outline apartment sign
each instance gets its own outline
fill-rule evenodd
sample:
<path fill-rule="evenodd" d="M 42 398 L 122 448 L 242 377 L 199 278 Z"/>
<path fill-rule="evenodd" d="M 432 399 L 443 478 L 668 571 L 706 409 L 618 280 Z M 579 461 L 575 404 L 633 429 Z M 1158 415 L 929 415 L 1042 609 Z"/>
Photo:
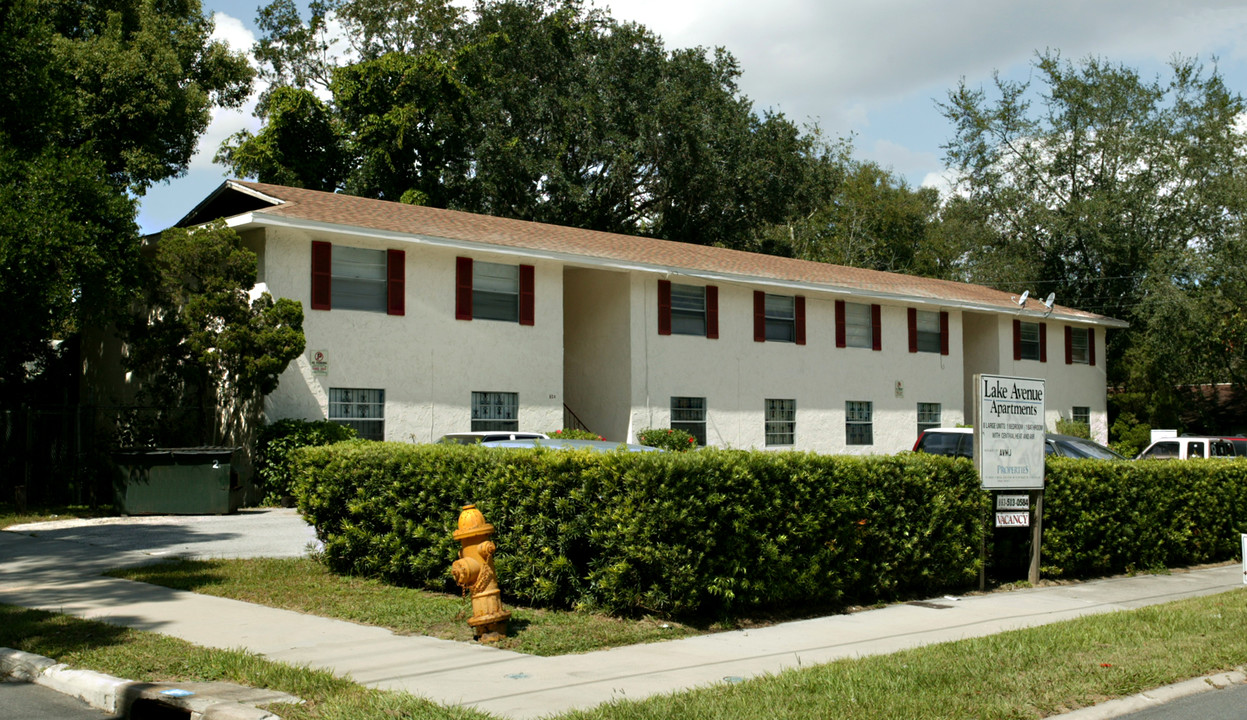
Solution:
<path fill-rule="evenodd" d="M 975 462 L 979 472 L 982 488 L 990 490 L 1021 490 L 1044 489 L 1044 448 L 1045 380 L 1038 379 L 976 374 L 975 405 Z"/>

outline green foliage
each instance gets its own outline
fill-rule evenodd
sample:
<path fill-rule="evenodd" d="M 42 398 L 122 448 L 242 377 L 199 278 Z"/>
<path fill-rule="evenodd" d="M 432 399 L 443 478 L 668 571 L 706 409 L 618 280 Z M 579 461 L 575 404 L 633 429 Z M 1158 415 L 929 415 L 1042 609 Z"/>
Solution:
<path fill-rule="evenodd" d="M 228 139 L 218 151 L 215 161 L 230 166 L 239 174 L 256 177 L 262 182 L 327 191 L 335 191 L 345 170 L 335 124 L 327 107 L 311 91 L 279 86 L 268 96 L 266 107 L 268 122 L 258 134 L 243 130 Z"/>
<path fill-rule="evenodd" d="M 256 479 L 264 495 L 263 504 L 283 504 L 293 497 L 294 468 L 292 453 L 301 447 L 327 445 L 354 439 L 358 436 L 354 428 L 327 420 L 313 421 L 287 418 L 265 426 L 261 431 L 256 443 L 255 464 Z"/>
<path fill-rule="evenodd" d="M 1145 423 L 1139 422 L 1132 412 L 1121 412 L 1114 421 L 1110 429 L 1111 448 L 1129 459 L 1135 456 L 1150 444 L 1151 432 L 1151 426 Z"/>
<path fill-rule="evenodd" d="M 165 232 L 156 244 L 149 271 L 152 278 L 145 300 L 122 330 L 130 349 L 126 363 L 145 383 L 146 392 L 156 394 L 161 407 L 221 408 L 226 414 L 221 423 L 226 429 L 254 418 L 262 398 L 276 389 L 279 375 L 304 349 L 302 304 L 285 298 L 274 301 L 267 292 L 252 300 L 247 294 L 256 282 L 257 263 L 255 254 L 244 247 L 238 234 L 219 222 L 193 230 L 173 229 Z M 222 439 L 216 428 L 201 427 L 187 430 L 194 435 L 181 439 L 188 444 L 215 444 Z"/>
<path fill-rule="evenodd" d="M 1090 427 L 1088 423 L 1064 418 L 1058 418 L 1055 423 L 1055 432 L 1058 434 L 1068 435 L 1082 438 L 1091 439 L 1090 431 Z"/>
<path fill-rule="evenodd" d="M 1049 458 L 1047 487 L 1044 500 L 1043 574 L 1054 577 L 1084 577 L 1185 566 L 1231 559 L 1238 555 L 1240 534 L 1247 531 L 1247 462 L 1221 459 L 1174 461 L 1098 461 Z"/>
<path fill-rule="evenodd" d="M 669 451 L 684 452 L 696 448 L 696 439 L 689 433 L 683 430 L 664 428 L 648 428 L 640 430 L 637 434 L 638 444 L 661 448 Z"/>
<path fill-rule="evenodd" d="M 206 130 L 212 107 L 237 107 L 249 92 L 252 73 L 244 57 L 231 54 L 224 44 L 210 39 L 212 25 L 197 0 L 169 3 L 129 0 L 66 2 L 55 0 L 11 0 L 0 4 L 0 63 L 6 70 L 0 105 L 0 264 L 0 302 L 14 309 L 0 353 L 0 405 L 18 401 L 30 365 L 46 363 L 54 340 L 64 340 L 85 327 L 102 327 L 128 307 L 142 281 L 137 268 L 139 243 L 134 199 L 153 183 L 185 173 L 198 137 Z"/>
<path fill-rule="evenodd" d="M 725 50 L 667 50 L 659 37 L 640 25 L 618 21 L 581 0 L 481 0 L 469 15 L 445 0 L 333 0 L 312 3 L 305 22 L 293 0 L 276 0 L 260 10 L 258 23 L 263 34 L 255 49 L 261 75 L 278 88 L 329 89 L 331 133 L 321 133 L 323 110 L 310 103 L 278 103 L 278 89 L 260 105 L 270 124 L 255 135 L 239 134 L 217 158 L 238 174 L 272 178 L 294 177 L 309 188 L 308 169 L 298 155 L 276 151 L 289 128 L 315 126 L 317 142 L 333 137 L 345 165 L 338 187 L 352 194 L 396 200 L 416 197 L 423 204 L 515 218 L 739 248 L 755 246 L 762 227 L 808 213 L 823 194 L 815 189 L 830 163 L 830 151 L 817 132 L 805 132 L 778 113 L 756 113 L 736 85 L 741 68 Z M 330 11 L 343 22 L 354 60 L 339 62 L 325 21 Z"/>
<path fill-rule="evenodd" d="M 595 433 L 585 430 L 569 428 L 556 430 L 547 434 L 552 438 L 583 440 L 605 440 L 605 438 Z"/>
<path fill-rule="evenodd" d="M 861 604 L 964 586 L 975 578 L 984 500 L 970 462 L 926 455 L 842 457 L 797 453 L 757 453 L 708 449 L 693 453 L 590 453 L 361 442 L 300 450 L 296 455 L 298 503 L 325 544 L 325 558 L 334 571 L 379 576 L 392 582 L 440 590 L 452 589 L 447 571 L 459 548 L 452 538 L 460 506 L 473 501 L 497 529 L 497 569 L 507 596 L 530 605 L 598 608 L 621 614 L 651 612 L 672 615 L 723 615 L 790 606 L 812 609 Z"/>
<path fill-rule="evenodd" d="M 1242 223 L 1247 206 L 1239 181 L 1247 167 L 1247 135 L 1237 125 L 1247 105 L 1239 94 L 1231 93 L 1215 70 L 1208 72 L 1195 60 L 1174 59 L 1167 77 L 1148 80 L 1131 68 L 1093 57 L 1072 64 L 1051 51 L 1036 56 L 1033 76 L 1041 89 L 997 78 L 992 93 L 960 84 L 941 107 L 955 130 L 946 147 L 946 162 L 957 172 L 966 204 L 992 232 L 970 246 L 968 260 L 973 280 L 1011 291 L 1054 292 L 1061 304 L 1128 320 L 1131 328 L 1109 334 L 1108 367 L 1110 381 L 1161 396 L 1172 395 L 1177 385 L 1232 381 L 1241 383 L 1247 367 L 1243 360 L 1247 329 L 1238 321 L 1247 293 L 1240 262 L 1243 258 Z"/>

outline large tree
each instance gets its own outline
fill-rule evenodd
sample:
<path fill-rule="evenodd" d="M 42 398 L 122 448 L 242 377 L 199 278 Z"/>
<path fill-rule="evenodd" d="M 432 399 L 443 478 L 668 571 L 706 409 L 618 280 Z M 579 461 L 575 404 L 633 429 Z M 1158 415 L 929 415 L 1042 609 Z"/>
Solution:
<path fill-rule="evenodd" d="M 1232 380 L 1207 355 L 1218 358 L 1247 340 L 1240 329 L 1223 324 L 1221 346 L 1212 349 L 1211 323 L 1219 322 L 1209 300 L 1242 284 L 1224 272 L 1242 254 L 1247 138 L 1236 125 L 1247 107 L 1241 97 L 1227 88 L 1219 74 L 1192 60 L 1174 60 L 1167 76 L 1147 80 L 1130 68 L 1093 57 L 1074 64 L 1053 53 L 1037 54 L 1033 69 L 1038 87 L 997 77 L 992 93 L 960 83 L 941 107 L 955 128 L 946 148 L 948 164 L 960 173 L 959 189 L 969 215 L 981 217 L 991 232 L 969 257 L 974 279 L 1012 291 L 1055 292 L 1059 303 L 1128 320 L 1132 329 L 1109 335 L 1110 382 L 1130 381 L 1161 393 L 1177 384 Z"/>
<path fill-rule="evenodd" d="M 257 256 L 243 245 L 239 235 L 219 222 L 194 229 L 175 228 L 164 232 L 155 242 L 147 268 L 149 279 L 141 302 L 122 330 L 128 346 L 127 368 L 136 374 L 153 413 L 132 442 L 185 445 L 217 445 L 229 441 L 237 444 L 256 425 L 263 397 L 277 388 L 278 376 L 304 349 L 302 305 L 285 297 L 275 300 L 266 292 L 254 292 L 257 274 Z"/>
<path fill-rule="evenodd" d="M 156 182 L 184 173 L 213 106 L 238 106 L 249 92 L 251 72 L 244 58 L 209 38 L 213 27 L 196 0 L 119 0 L 72 2 L 53 0 L 7 0 L 0 4 L 0 63 L 6 70 L 0 95 L 0 233 L 0 304 L 18 314 L 0 346 L 0 404 L 18 402 L 25 379 L 48 357 L 54 341 L 90 324 L 102 323 L 127 304 L 137 288 L 139 239 L 133 198 Z"/>
<path fill-rule="evenodd" d="M 291 0 L 277 0 L 260 12 L 265 35 L 255 48 L 265 76 L 304 95 L 275 90 L 262 108 L 270 123 L 258 133 L 234 136 L 218 157 L 239 174 L 321 188 L 327 173 L 295 164 L 296 155 L 273 150 L 296 145 L 294 127 L 310 126 L 345 159 L 335 185 L 344 192 L 518 218 L 733 247 L 751 247 L 762 227 L 810 209 L 811 190 L 830 154 L 816 134 L 802 132 L 779 113 L 757 113 L 736 86 L 741 70 L 726 50 L 667 50 L 660 39 L 640 25 L 619 22 L 579 0 L 479 0 L 469 17 L 456 12 L 446 0 L 395 0 L 377 6 L 358 0 L 340 0 L 313 6 L 309 20 L 301 20 Z M 336 54 L 325 30 L 331 17 L 346 18 L 352 53 Z M 328 90 L 332 99 L 321 109 L 308 98 L 316 89 Z"/>

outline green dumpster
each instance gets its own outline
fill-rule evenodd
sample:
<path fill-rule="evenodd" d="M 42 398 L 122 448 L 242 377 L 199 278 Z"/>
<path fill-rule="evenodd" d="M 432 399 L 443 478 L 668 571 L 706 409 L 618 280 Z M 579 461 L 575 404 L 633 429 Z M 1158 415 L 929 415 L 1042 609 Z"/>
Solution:
<path fill-rule="evenodd" d="M 130 515 L 153 514 L 227 514 L 238 510 L 241 494 L 236 467 L 238 448 L 202 447 L 198 448 L 166 448 L 124 451 L 114 455 L 119 472 L 115 486 L 115 504 L 120 513 Z"/>

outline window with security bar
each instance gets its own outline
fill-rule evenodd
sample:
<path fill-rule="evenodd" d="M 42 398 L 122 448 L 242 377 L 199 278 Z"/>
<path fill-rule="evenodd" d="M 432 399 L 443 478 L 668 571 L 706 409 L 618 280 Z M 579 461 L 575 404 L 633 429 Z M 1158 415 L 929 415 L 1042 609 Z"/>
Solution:
<path fill-rule="evenodd" d="M 765 399 L 765 446 L 793 446 L 795 442 L 795 399 Z"/>
<path fill-rule="evenodd" d="M 873 445 L 873 407 L 871 401 L 846 401 L 846 445 Z"/>
<path fill-rule="evenodd" d="M 706 446 L 706 402 L 704 397 L 671 397 L 671 417 L 670 428 L 676 430 L 682 430 L 692 435 L 700 446 Z"/>
<path fill-rule="evenodd" d="M 472 392 L 471 431 L 518 431 L 518 392 Z"/>
<path fill-rule="evenodd" d="M 921 402 L 917 404 L 917 429 L 919 434 L 928 429 L 932 429 L 941 427 L 942 417 L 942 407 L 940 403 L 923 403 Z"/>
<path fill-rule="evenodd" d="M 360 438 L 379 441 L 384 440 L 384 421 L 385 391 L 381 389 L 339 388 L 329 388 L 329 398 L 328 419 L 333 422 L 354 428 Z"/>

